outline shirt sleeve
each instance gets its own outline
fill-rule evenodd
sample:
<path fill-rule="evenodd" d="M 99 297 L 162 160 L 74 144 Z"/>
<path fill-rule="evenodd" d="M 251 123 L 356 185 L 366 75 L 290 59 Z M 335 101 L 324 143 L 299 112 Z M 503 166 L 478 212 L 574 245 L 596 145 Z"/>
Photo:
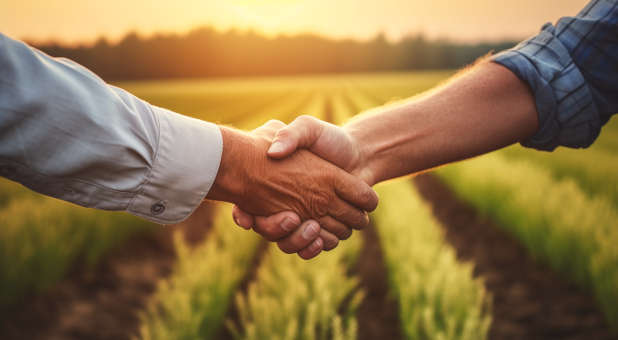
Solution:
<path fill-rule="evenodd" d="M 177 223 L 189 216 L 205 197 L 216 177 L 222 152 L 222 138 L 219 128 L 214 124 L 191 118 L 151 105 L 121 89 L 109 85 L 81 66 L 66 59 L 52 58 L 33 48 L 0 34 L 0 175 L 20 183 L 38 192 L 87 207 L 109 210 L 123 210 L 161 224 Z"/>
<path fill-rule="evenodd" d="M 618 109 L 618 0 L 593 0 L 575 17 L 561 18 L 556 25 L 546 24 L 538 35 L 523 42 L 514 48 L 493 57 L 493 61 L 506 67 L 528 84 L 534 95 L 539 116 L 539 130 L 534 136 L 522 143 L 523 146 L 549 151 L 561 146 L 576 148 L 589 147 L 598 136 L 602 127 Z"/>

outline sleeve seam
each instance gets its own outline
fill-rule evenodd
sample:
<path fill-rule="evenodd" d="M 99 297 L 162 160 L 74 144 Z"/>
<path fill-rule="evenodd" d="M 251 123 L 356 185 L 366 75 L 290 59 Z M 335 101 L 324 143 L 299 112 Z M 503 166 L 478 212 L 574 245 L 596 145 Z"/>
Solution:
<path fill-rule="evenodd" d="M 62 177 L 54 176 L 43 173 L 26 165 L 16 161 L 9 159 L 4 158 L 0 158 L 0 161 L 9 163 L 28 169 L 37 175 L 52 181 L 65 182 L 69 182 L 73 181 L 92 186 L 96 187 L 100 189 L 112 192 L 117 193 L 132 195 L 136 194 L 136 191 L 130 191 L 120 190 L 112 188 L 93 182 L 88 181 L 80 178 Z"/>

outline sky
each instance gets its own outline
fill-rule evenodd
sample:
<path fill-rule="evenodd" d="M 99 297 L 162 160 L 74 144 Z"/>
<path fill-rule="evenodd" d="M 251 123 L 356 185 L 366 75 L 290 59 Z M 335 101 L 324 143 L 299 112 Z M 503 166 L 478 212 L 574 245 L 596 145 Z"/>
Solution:
<path fill-rule="evenodd" d="M 157 32 L 172 33 L 183 33 L 199 26 L 210 25 L 222 30 L 233 28 L 254 30 L 269 35 L 311 32 L 336 38 L 368 39 L 383 31 L 389 39 L 396 40 L 406 35 L 422 32 L 429 38 L 447 38 L 459 41 L 493 41 L 506 38 L 519 39 L 532 35 L 546 22 L 555 22 L 559 17 L 575 15 L 586 4 L 588 0 L 470 0 L 466 1 L 448 0 L 102 0 L 0 0 L 0 32 L 16 38 L 39 42 L 51 40 L 66 43 L 81 43 L 93 41 L 102 35 L 113 41 L 117 40 L 129 31 L 135 31 L 146 36 Z"/>

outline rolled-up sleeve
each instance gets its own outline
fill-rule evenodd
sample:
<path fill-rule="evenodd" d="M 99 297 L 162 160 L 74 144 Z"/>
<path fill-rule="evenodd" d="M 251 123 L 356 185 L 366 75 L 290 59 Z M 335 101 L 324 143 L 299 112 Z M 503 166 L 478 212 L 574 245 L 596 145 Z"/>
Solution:
<path fill-rule="evenodd" d="M 216 178 L 222 151 L 221 133 L 216 125 L 181 115 L 152 105 L 119 88 L 107 84 L 86 69 L 68 60 L 52 58 L 33 48 L 0 34 L 0 175 L 20 183 L 38 192 L 87 207 L 109 210 L 123 210 L 161 224 L 177 223 L 188 217 L 204 198 Z"/>
<path fill-rule="evenodd" d="M 522 145 L 542 150 L 552 150 L 559 146 L 578 148 L 590 146 L 598 136 L 602 127 L 618 109 L 618 0 L 596 0 L 591 2 L 575 17 L 566 17 L 559 20 L 556 25 L 546 24 L 538 35 L 527 40 L 512 49 L 496 55 L 492 60 L 506 67 L 528 84 L 535 97 L 536 105 L 539 116 L 539 129 L 535 135 L 522 143 Z"/>

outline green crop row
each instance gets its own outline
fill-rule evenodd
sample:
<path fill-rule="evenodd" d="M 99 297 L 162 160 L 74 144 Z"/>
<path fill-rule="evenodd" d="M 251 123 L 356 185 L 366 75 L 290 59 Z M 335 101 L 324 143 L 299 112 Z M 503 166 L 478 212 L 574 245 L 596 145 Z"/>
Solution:
<path fill-rule="evenodd" d="M 61 201 L 32 194 L 21 188 L 17 188 L 18 193 L 0 211 L 0 313 L 5 311 L 27 293 L 41 293 L 64 277 L 70 268 L 78 262 L 82 262 L 87 266 L 93 266 L 106 251 L 125 240 L 131 235 L 152 228 L 151 224 L 126 214 L 105 212 L 78 207 Z"/>
<path fill-rule="evenodd" d="M 486 339 L 491 322 L 490 300 L 481 281 L 473 278 L 472 265 L 459 263 L 452 248 L 446 245 L 439 226 L 433 217 L 429 207 L 425 205 L 407 180 L 398 180 L 376 186 L 381 202 L 378 208 L 372 216 L 378 232 L 387 267 L 391 292 L 398 301 L 401 324 L 405 337 L 411 339 Z M 376 103 L 376 99 L 368 96 L 357 88 L 347 88 L 347 108 L 351 113 L 371 109 Z"/>
<path fill-rule="evenodd" d="M 473 265 L 458 263 L 453 249 L 446 244 L 439 226 L 428 207 L 421 199 L 408 180 L 396 180 L 376 186 L 381 199 L 381 204 L 373 214 L 386 262 L 391 290 L 398 301 L 400 318 L 405 337 L 409 339 L 486 339 L 491 320 L 490 307 L 490 300 L 480 279 L 473 279 Z"/>
<path fill-rule="evenodd" d="M 581 188 L 592 197 L 601 195 L 612 201 L 615 208 L 618 208 L 618 156 L 618 119 L 607 124 L 603 129 L 599 138 L 589 149 L 583 150 L 560 148 L 550 153 L 528 149 L 518 146 L 513 146 L 499 152 L 509 158 L 527 160 L 532 162 L 551 171 L 555 178 L 560 179 L 571 178 L 575 180 Z"/>
<path fill-rule="evenodd" d="M 175 239 L 178 258 L 174 269 L 169 279 L 160 283 L 154 296 L 147 308 L 141 315 L 140 339 L 215 339 L 224 318 L 233 295 L 250 266 L 260 239 L 255 234 L 242 230 L 235 225 L 231 217 L 231 205 L 219 205 L 212 232 L 205 243 L 193 249 L 188 248 L 179 233 Z"/>
<path fill-rule="evenodd" d="M 338 248 L 311 261 L 304 261 L 295 256 L 284 254 L 274 244 L 270 247 L 267 257 L 259 269 L 256 281 L 250 284 L 247 294 L 240 294 L 236 300 L 240 318 L 238 325 L 228 320 L 228 325 L 236 339 L 253 340 L 265 339 L 282 340 L 297 340 L 355 339 L 357 331 L 355 312 L 363 297 L 362 291 L 358 290 L 358 278 L 347 276 L 347 269 L 354 264 L 360 251 L 361 241 L 357 235 L 342 243 Z"/>
<path fill-rule="evenodd" d="M 357 324 L 355 314 L 364 294 L 358 288 L 358 278 L 347 276 L 347 270 L 356 262 L 362 242 L 357 234 L 341 244 L 337 249 L 308 262 L 297 257 L 284 254 L 275 246 L 271 246 L 265 260 L 259 269 L 256 281 L 252 282 L 245 294 L 239 294 L 236 299 L 239 316 L 238 324 L 228 320 L 228 326 L 236 339 L 250 340 L 269 339 L 277 340 L 294 339 L 310 340 L 315 339 L 357 339 Z M 342 105 L 341 96 L 335 96 L 331 105 L 331 119 L 336 122 L 343 120 L 350 116 L 350 111 Z M 323 118 L 325 106 L 323 100 L 316 100 L 305 113 L 311 113 Z"/>
<path fill-rule="evenodd" d="M 0 251 L 0 312 L 9 310 L 10 306 L 27 293 L 41 293 L 63 278 L 71 267 L 82 262 L 87 266 L 92 266 L 110 249 L 121 244 L 134 233 L 154 230 L 154 225 L 126 214 L 103 212 L 79 207 L 50 198 L 43 197 L 13 182 L 0 178 Z M 245 114 L 238 124 L 243 127 L 254 127 L 266 121 L 270 112 L 276 113 L 275 118 L 290 120 L 292 112 L 306 105 L 310 94 L 307 90 L 299 91 L 273 104 L 271 102 L 281 97 L 285 93 L 283 87 L 269 89 L 263 97 L 260 91 L 254 91 L 254 95 L 244 99 L 241 92 L 234 98 L 226 97 L 233 105 L 228 107 L 203 93 L 193 93 L 196 97 L 205 96 L 202 101 L 190 100 L 181 93 L 169 92 L 177 103 L 189 103 L 195 112 L 202 110 L 213 110 L 232 117 L 239 113 Z M 167 90 L 160 93 L 160 88 L 143 85 L 140 95 L 156 98 L 165 94 Z M 216 110 L 210 107 L 211 101 L 220 106 Z M 140 85 L 133 85 L 139 91 Z"/>
<path fill-rule="evenodd" d="M 222 206 L 219 210 L 212 234 L 203 245 L 194 250 L 189 250 L 181 241 L 177 242 L 179 257 L 176 267 L 170 278 L 160 284 L 152 301 L 142 316 L 140 331 L 140 339 L 212 339 L 216 337 L 238 285 L 247 272 L 254 256 L 258 239 L 253 233 L 244 231 L 235 226 L 231 218 L 231 209 L 227 206 Z M 321 97 L 305 91 L 306 95 L 290 98 L 271 109 L 271 116 L 260 111 L 238 123 L 239 127 L 254 128 L 272 118 L 290 121 L 295 111 L 305 109 L 322 111 L 324 106 Z M 294 258 L 290 255 L 285 256 L 289 258 Z"/>
<path fill-rule="evenodd" d="M 553 177 L 551 172 L 526 161 L 509 160 L 497 154 L 492 154 L 470 161 L 443 168 L 438 173 L 460 197 L 474 205 L 478 210 L 492 217 L 520 240 L 534 256 L 546 262 L 553 268 L 571 277 L 575 282 L 592 289 L 610 322 L 614 327 L 618 327 L 618 237 L 616 226 L 618 213 L 611 201 L 601 196 L 592 198 L 581 190 L 574 180 L 566 179 L 558 180 Z"/>

